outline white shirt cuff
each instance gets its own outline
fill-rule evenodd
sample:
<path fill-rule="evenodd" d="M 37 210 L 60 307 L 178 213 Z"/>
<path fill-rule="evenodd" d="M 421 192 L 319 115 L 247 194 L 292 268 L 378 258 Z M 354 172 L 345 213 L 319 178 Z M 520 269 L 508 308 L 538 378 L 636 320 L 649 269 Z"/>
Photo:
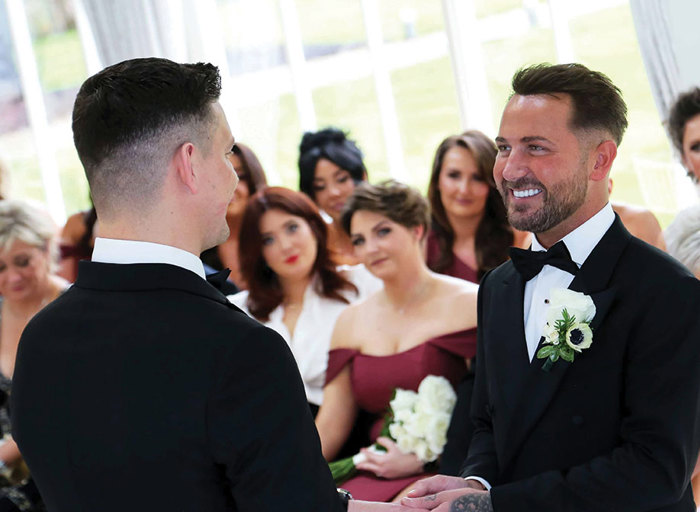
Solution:
<path fill-rule="evenodd" d="M 464 478 L 466 479 L 464 480 L 473 480 L 477 481 L 483 485 L 486 489 L 488 491 L 490 491 L 492 486 L 484 479 L 476 476 L 469 476 Z"/>

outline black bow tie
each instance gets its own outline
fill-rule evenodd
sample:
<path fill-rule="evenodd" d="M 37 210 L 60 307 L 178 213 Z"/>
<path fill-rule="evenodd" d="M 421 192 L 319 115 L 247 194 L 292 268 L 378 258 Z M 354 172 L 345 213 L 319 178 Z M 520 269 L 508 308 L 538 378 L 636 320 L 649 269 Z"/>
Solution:
<path fill-rule="evenodd" d="M 230 273 L 230 269 L 225 269 L 220 271 L 210 274 L 206 276 L 206 280 L 218 290 L 221 292 L 225 284 Z"/>
<path fill-rule="evenodd" d="M 523 277 L 525 281 L 528 281 L 537 275 L 542 269 L 544 265 L 550 265 L 575 275 L 578 271 L 578 267 L 572 259 L 570 254 L 566 246 L 563 241 L 559 241 L 546 251 L 539 251 L 525 250 L 513 247 L 510 248 L 510 257 L 516 269 Z"/>

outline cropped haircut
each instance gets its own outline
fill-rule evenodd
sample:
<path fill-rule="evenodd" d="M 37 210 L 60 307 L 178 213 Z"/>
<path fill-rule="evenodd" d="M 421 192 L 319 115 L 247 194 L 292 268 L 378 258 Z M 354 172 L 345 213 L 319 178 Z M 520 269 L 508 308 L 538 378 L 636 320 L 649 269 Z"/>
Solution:
<path fill-rule="evenodd" d="M 51 271 L 55 270 L 58 260 L 57 227 L 50 215 L 43 207 L 28 201 L 13 199 L 0 200 L 0 252 L 6 252 L 14 242 L 20 241 L 26 244 L 40 249 L 48 254 L 51 265 Z"/>
<path fill-rule="evenodd" d="M 247 184 L 250 195 L 254 194 L 260 189 L 267 185 L 266 176 L 261 163 L 250 147 L 237 141 L 232 148 L 233 153 L 238 157 L 242 165 L 242 169 L 236 169 L 239 179 Z"/>
<path fill-rule="evenodd" d="M 367 172 L 363 159 L 363 155 L 356 143 L 348 138 L 346 133 L 336 128 L 331 127 L 315 132 L 307 132 L 303 135 L 299 149 L 300 153 L 298 162 L 299 172 L 299 189 L 315 201 L 315 193 L 313 185 L 316 166 L 319 159 L 324 158 L 332 162 L 349 173 L 351 177 L 356 184 L 366 179 Z"/>
<path fill-rule="evenodd" d="M 512 80 L 513 93 L 521 96 L 538 95 L 550 95 L 567 94 L 572 98 L 573 112 L 570 121 L 571 128 L 585 131 L 602 129 L 608 132 L 619 147 L 628 124 L 627 119 L 627 108 L 620 91 L 606 75 L 576 63 L 551 65 L 547 64 L 538 64 L 518 70 Z"/>
<path fill-rule="evenodd" d="M 431 264 L 431 269 L 437 272 L 444 272 L 453 262 L 454 255 L 453 250 L 455 231 L 448 219 L 439 189 L 439 180 L 445 155 L 451 148 L 460 147 L 470 152 L 476 162 L 480 177 L 489 187 L 484 214 L 477 228 L 475 239 L 475 249 L 477 264 L 477 272 L 480 277 L 487 271 L 499 265 L 508 259 L 508 250 L 514 241 L 514 232 L 508 221 L 505 207 L 494 180 L 493 171 L 497 150 L 495 143 L 479 130 L 470 130 L 458 135 L 449 136 L 438 146 L 433 161 L 427 196 L 431 206 L 431 226 L 440 250 L 440 258 Z"/>
<path fill-rule="evenodd" d="M 686 92 L 680 94 L 672 106 L 670 110 L 668 122 L 668 130 L 675 148 L 681 158 L 684 158 L 683 142 L 686 124 L 692 118 L 700 114 L 700 88 L 696 87 Z M 697 182 L 697 177 L 689 170 L 687 170 L 688 176 Z"/>
<path fill-rule="evenodd" d="M 394 180 L 387 180 L 378 185 L 372 185 L 368 183 L 362 183 L 356 187 L 343 209 L 341 216 L 341 225 L 347 234 L 351 235 L 351 221 L 354 214 L 358 211 L 367 211 L 379 214 L 402 226 L 409 228 L 420 226 L 424 227 L 423 236 L 427 235 L 427 230 L 430 218 L 428 201 L 414 188 Z"/>
<path fill-rule="evenodd" d="M 260 229 L 260 221 L 264 214 L 271 210 L 279 210 L 304 219 L 309 225 L 317 244 L 317 256 L 310 273 L 318 279 L 312 279 L 318 295 L 346 303 L 350 302 L 341 292 L 345 290 L 357 293 L 357 288 L 336 270 L 336 265 L 328 248 L 328 228 L 315 204 L 305 194 L 282 187 L 265 187 L 250 198 L 243 215 L 239 237 L 239 257 L 241 273 L 248 285 L 249 293 L 247 307 L 253 316 L 262 321 L 267 321 L 271 312 L 282 303 L 284 297 L 282 287 L 276 274 L 266 263 L 263 256 L 263 239 Z"/>
<path fill-rule="evenodd" d="M 215 118 L 211 106 L 219 99 L 221 84 L 218 68 L 210 64 L 181 64 L 159 58 L 143 58 L 125 61 L 108 67 L 87 79 L 80 88 L 74 104 L 72 125 L 75 146 L 86 173 L 95 205 L 100 212 L 114 210 L 116 202 L 123 200 L 135 205 L 147 206 L 163 183 L 167 166 L 178 147 L 187 141 L 196 144 L 206 155 L 211 148 L 211 133 Z"/>

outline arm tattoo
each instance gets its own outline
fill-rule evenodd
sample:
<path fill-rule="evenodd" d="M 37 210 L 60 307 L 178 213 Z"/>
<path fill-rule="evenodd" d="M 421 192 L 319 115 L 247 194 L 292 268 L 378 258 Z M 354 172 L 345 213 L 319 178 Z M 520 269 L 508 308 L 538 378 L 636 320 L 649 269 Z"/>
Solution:
<path fill-rule="evenodd" d="M 464 495 L 456 499 L 451 503 L 449 511 L 452 512 L 493 512 L 493 509 L 490 497 L 490 493 L 481 493 L 479 494 L 470 494 Z"/>

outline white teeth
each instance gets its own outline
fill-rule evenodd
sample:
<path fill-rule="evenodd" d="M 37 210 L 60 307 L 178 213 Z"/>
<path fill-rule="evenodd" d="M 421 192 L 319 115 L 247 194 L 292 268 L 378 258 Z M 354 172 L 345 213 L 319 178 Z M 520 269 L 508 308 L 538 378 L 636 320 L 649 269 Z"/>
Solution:
<path fill-rule="evenodd" d="M 519 198 L 530 197 L 538 194 L 542 191 L 539 189 L 527 189 L 525 190 L 513 190 L 513 195 L 517 198 Z"/>

